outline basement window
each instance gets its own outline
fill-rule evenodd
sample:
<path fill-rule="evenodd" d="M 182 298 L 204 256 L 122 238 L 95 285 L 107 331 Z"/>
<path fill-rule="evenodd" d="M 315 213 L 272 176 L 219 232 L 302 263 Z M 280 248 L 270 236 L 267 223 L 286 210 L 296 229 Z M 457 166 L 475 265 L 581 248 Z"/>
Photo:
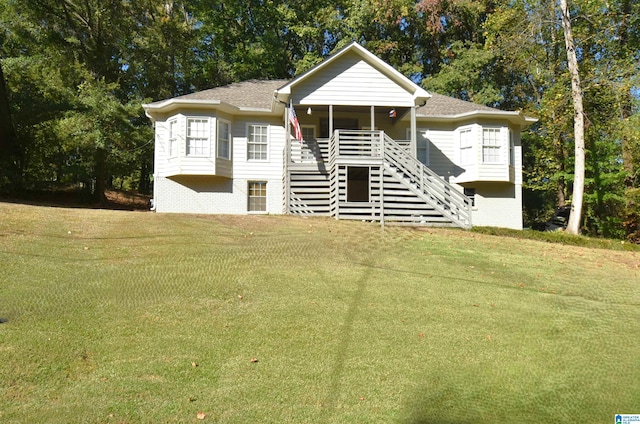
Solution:
<path fill-rule="evenodd" d="M 475 207 L 475 198 L 476 192 L 475 188 L 464 188 L 464 195 L 471 199 L 471 207 Z"/>
<path fill-rule="evenodd" d="M 267 208 L 267 183 L 263 181 L 256 182 L 248 182 L 248 212 L 266 212 Z"/>

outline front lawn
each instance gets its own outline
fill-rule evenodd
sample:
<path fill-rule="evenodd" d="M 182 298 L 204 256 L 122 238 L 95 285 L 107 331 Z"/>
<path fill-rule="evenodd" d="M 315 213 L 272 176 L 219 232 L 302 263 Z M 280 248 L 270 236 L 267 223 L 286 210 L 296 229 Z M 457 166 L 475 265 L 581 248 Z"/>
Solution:
<path fill-rule="evenodd" d="M 358 222 L 266 216 L 198 216 L 43 207 L 0 203 L 0 319 L 0 403 L 1 423 L 208 423 L 559 423 L 564 422 L 613 423 L 615 413 L 640 413 L 640 252 L 587 248 L 456 230 L 385 227 Z"/>

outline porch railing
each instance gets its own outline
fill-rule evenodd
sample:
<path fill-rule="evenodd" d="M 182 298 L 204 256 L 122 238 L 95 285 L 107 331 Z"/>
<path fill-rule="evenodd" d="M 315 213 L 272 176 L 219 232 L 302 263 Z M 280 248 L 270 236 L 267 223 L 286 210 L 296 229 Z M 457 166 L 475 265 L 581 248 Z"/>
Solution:
<path fill-rule="evenodd" d="M 291 163 L 311 163 L 328 162 L 330 155 L 330 146 L 337 148 L 335 153 L 339 156 L 349 157 L 376 158 L 381 158 L 380 149 L 380 140 L 384 138 L 384 133 L 380 131 L 354 130 L 336 130 L 331 138 L 324 138 L 305 140 L 302 141 L 292 140 L 291 147 Z M 410 153 L 410 140 L 394 140 L 408 153 Z"/>

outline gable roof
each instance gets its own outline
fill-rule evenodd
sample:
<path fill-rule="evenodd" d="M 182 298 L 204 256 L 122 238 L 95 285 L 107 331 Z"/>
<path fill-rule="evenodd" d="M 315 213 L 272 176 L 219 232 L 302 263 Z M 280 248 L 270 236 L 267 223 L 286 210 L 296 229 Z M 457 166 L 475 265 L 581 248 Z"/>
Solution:
<path fill-rule="evenodd" d="M 294 87 L 307 81 L 331 66 L 342 58 L 350 54 L 354 54 L 360 57 L 360 59 L 395 83 L 397 85 L 412 95 L 416 106 L 423 103 L 431 96 L 428 92 L 420 87 L 393 67 L 366 49 L 358 43 L 354 41 L 325 59 L 321 62 L 292 80 L 276 91 L 275 95 L 278 100 L 287 103 Z"/>

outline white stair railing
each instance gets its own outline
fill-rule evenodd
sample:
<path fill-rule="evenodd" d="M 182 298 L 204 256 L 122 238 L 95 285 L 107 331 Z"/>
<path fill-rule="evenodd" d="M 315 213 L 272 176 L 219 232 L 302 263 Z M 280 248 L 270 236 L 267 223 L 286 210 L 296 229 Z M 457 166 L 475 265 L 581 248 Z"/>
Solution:
<path fill-rule="evenodd" d="M 402 147 L 391 138 L 384 134 L 384 155 L 385 163 L 402 176 L 418 193 L 422 197 L 430 200 L 430 204 L 445 216 L 464 228 L 471 228 L 471 200 L 434 172 L 412 156 Z"/>

